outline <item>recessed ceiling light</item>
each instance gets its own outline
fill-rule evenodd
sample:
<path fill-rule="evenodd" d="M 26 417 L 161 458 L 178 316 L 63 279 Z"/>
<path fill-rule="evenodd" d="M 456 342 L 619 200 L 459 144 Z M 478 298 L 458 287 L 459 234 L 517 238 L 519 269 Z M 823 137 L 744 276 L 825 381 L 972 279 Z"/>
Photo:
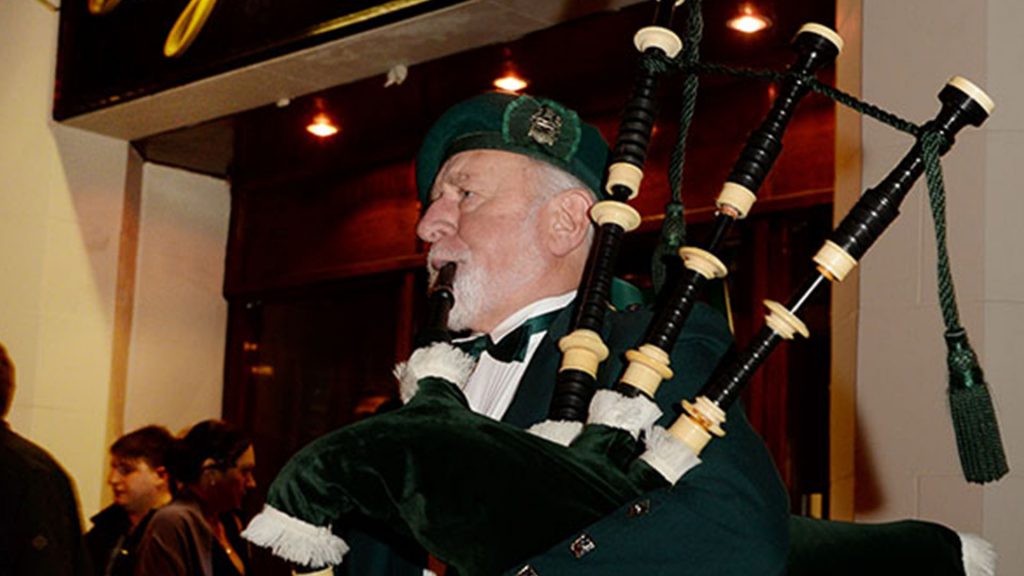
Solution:
<path fill-rule="evenodd" d="M 307 131 L 316 136 L 322 138 L 330 137 L 337 133 L 339 129 L 327 114 L 322 112 L 317 114 L 306 128 Z"/>
<path fill-rule="evenodd" d="M 508 73 L 492 82 L 494 86 L 502 90 L 515 93 L 520 91 L 527 87 L 528 83 L 514 73 Z"/>
<path fill-rule="evenodd" d="M 741 9 L 740 14 L 727 21 L 727 26 L 732 29 L 748 34 L 756 33 L 768 28 L 771 24 L 771 20 L 766 16 L 759 12 L 751 4 L 746 4 Z"/>

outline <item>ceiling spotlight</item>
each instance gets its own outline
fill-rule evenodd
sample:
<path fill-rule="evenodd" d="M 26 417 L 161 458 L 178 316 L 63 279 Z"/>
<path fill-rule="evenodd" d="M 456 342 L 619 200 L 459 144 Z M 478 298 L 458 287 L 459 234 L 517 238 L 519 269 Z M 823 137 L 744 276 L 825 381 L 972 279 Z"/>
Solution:
<path fill-rule="evenodd" d="M 751 34 L 759 32 L 771 26 L 771 20 L 766 16 L 760 13 L 751 4 L 745 4 L 738 15 L 728 20 L 726 25 L 730 28 L 746 34 Z"/>
<path fill-rule="evenodd" d="M 326 113 L 321 112 L 316 114 L 306 129 L 310 133 L 320 138 L 324 138 L 332 136 L 340 130 Z"/>
<path fill-rule="evenodd" d="M 493 81 L 493 86 L 503 91 L 513 93 L 517 93 L 526 88 L 528 84 L 518 72 L 518 68 L 514 63 L 510 46 L 505 46 L 502 51 L 502 63 L 501 67 L 502 71 L 501 76 L 497 78 Z"/>
<path fill-rule="evenodd" d="M 509 72 L 503 76 L 494 80 L 493 85 L 503 91 L 515 93 L 520 91 L 527 87 L 528 83 L 513 72 Z"/>

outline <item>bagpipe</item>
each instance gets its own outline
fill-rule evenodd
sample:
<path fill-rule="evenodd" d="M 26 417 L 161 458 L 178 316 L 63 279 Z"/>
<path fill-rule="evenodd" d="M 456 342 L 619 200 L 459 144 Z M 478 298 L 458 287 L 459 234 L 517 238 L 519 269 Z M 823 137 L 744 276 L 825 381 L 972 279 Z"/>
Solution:
<path fill-rule="evenodd" d="M 603 364 L 612 352 L 604 341 L 614 265 L 623 235 L 639 226 L 640 215 L 627 203 L 639 190 L 656 111 L 657 81 L 666 68 L 651 63 L 677 62 L 683 43 L 669 27 L 679 1 L 659 0 L 653 26 L 642 29 L 634 39 L 643 60 L 620 126 L 606 181 L 606 199 L 590 209 L 596 230 L 568 333 L 559 342 L 563 360 L 556 374 L 549 418 L 526 431 L 471 412 L 460 389 L 475 368 L 475 359 L 450 343 L 446 317 L 453 304 L 454 263 L 440 270 L 428 296 L 427 324 L 410 359 L 396 369 L 405 406 L 324 435 L 300 451 L 282 469 L 269 490 L 266 507 L 247 527 L 244 537 L 308 571 L 340 564 L 349 547 L 337 533 L 352 519 L 369 519 L 400 538 L 411 539 L 463 576 L 529 572 L 523 563 L 639 496 L 683 485 L 714 461 L 713 440 L 728 434 L 727 417 L 747 381 L 781 341 L 810 334 L 798 314 L 814 293 L 845 277 L 898 215 L 901 202 L 922 174 L 941 192 L 938 158 L 950 149 L 957 133 L 968 125 L 981 126 L 994 106 L 986 94 L 966 79 L 955 77 L 939 93 L 941 108 L 934 118 L 915 130 L 918 141 L 879 184 L 865 192 L 814 257 L 809 277 L 785 304 L 768 301 L 764 326 L 742 351 L 719 364 L 697 394 L 682 400 L 682 411 L 670 426 L 655 425 L 663 412 L 654 400 L 661 385 L 689 367 L 672 365 L 672 354 L 705 284 L 727 273 L 718 253 L 728 229 L 751 212 L 758 191 L 782 150 L 782 136 L 803 95 L 820 88 L 813 76 L 839 54 L 843 42 L 835 32 L 818 24 L 806 24 L 794 37 L 795 60 L 781 77 L 777 95 L 764 121 L 751 134 L 718 197 L 714 229 L 703 247 L 685 246 L 678 250 L 683 270 L 634 348 L 625 352 L 626 368 L 610 389 L 598 386 Z M 978 544 L 939 525 L 917 521 L 871 526 L 792 517 L 789 574 L 917 573 L 963 574 L 970 569 L 965 550 Z M 945 313 L 949 346 L 953 405 L 962 463 L 970 481 L 987 482 L 1004 475 L 1006 466 L 991 405 L 980 370 L 954 313 Z"/>

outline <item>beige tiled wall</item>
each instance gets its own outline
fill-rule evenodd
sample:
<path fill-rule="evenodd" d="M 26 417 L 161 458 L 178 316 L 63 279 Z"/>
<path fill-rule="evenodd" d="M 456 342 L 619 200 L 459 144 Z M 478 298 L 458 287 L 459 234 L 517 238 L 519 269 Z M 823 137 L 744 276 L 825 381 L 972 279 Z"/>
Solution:
<path fill-rule="evenodd" d="M 998 546 L 1001 574 L 1024 574 L 1024 550 L 1019 544 L 1024 486 L 1013 465 L 1020 460 L 1024 429 L 1014 416 L 1024 405 L 1019 363 L 1024 351 L 1024 229 L 1018 220 L 1024 209 L 1018 170 L 1024 158 L 1024 37 L 1019 32 L 1024 6 L 1015 0 L 964 2 L 957 0 L 862 0 L 863 53 L 862 66 L 863 97 L 915 121 L 927 120 L 937 109 L 936 93 L 950 76 L 960 74 L 983 86 L 998 104 L 995 114 L 982 129 L 966 128 L 944 161 L 948 197 L 949 245 L 962 319 L 981 358 L 996 402 L 1012 472 L 1008 478 L 984 488 L 966 483 L 961 477 L 945 394 L 945 351 L 941 336 L 942 324 L 935 293 L 935 247 L 925 188 L 919 184 L 905 203 L 902 216 L 863 261 L 861 268 L 857 377 L 857 519 L 872 521 L 911 516 L 938 520 L 961 530 L 981 533 Z M 875 183 L 910 146 L 906 138 L 867 120 L 863 133 L 863 174 L 866 186 Z"/>

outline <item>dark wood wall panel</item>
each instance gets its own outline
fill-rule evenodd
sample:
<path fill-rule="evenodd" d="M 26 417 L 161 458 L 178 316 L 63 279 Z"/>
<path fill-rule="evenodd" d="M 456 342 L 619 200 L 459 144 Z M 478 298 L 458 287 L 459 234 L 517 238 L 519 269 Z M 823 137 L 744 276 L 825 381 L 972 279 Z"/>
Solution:
<path fill-rule="evenodd" d="M 410 192 L 410 171 L 406 163 L 384 166 L 336 181 L 328 177 L 308 177 L 290 182 L 275 182 L 272 186 L 254 183 L 233 186 L 233 229 L 229 248 L 231 260 L 225 287 L 227 295 L 257 293 L 413 266 L 421 262 L 414 228 L 419 216 L 419 204 Z"/>

